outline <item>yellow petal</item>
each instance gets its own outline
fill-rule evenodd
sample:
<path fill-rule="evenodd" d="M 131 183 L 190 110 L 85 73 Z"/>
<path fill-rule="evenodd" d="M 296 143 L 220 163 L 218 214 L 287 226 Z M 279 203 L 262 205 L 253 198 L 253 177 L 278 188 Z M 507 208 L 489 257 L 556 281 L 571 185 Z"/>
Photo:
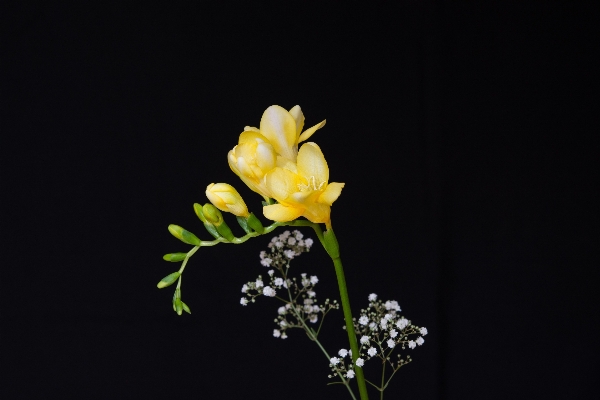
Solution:
<path fill-rule="evenodd" d="M 256 164 L 265 172 L 266 172 L 274 168 L 276 164 L 276 155 L 273 146 L 269 143 L 259 143 L 256 149 Z"/>
<path fill-rule="evenodd" d="M 326 189 L 320 196 L 318 202 L 331 206 L 334 201 L 340 196 L 342 189 L 346 184 L 343 183 L 333 182 L 328 184 Z"/>
<path fill-rule="evenodd" d="M 292 207 L 288 207 L 281 204 L 275 204 L 263 207 L 263 213 L 266 218 L 274 221 L 281 222 L 285 222 L 294 220 L 302 215 L 303 209 L 299 208 Z"/>
<path fill-rule="evenodd" d="M 325 126 L 327 120 L 323 120 L 322 122 L 306 130 L 300 135 L 298 139 L 298 143 L 302 142 L 310 138 L 316 130 L 320 129 Z"/>
<path fill-rule="evenodd" d="M 259 132 L 260 134 L 260 130 L 258 128 L 249 126 L 245 126 L 244 129 L 244 131 L 250 131 Z"/>
<path fill-rule="evenodd" d="M 330 206 L 324 204 L 314 203 L 310 203 L 302 215 L 310 221 L 314 223 L 327 223 L 330 219 L 330 214 L 331 210 Z"/>
<path fill-rule="evenodd" d="M 299 105 L 295 105 L 289 112 L 296 122 L 296 137 L 297 139 L 300 135 L 302 131 L 304 124 L 305 117 L 304 116 Z"/>
<path fill-rule="evenodd" d="M 269 141 L 273 146 L 276 152 L 288 159 L 295 161 L 296 157 L 296 122 L 290 113 L 280 106 L 274 105 L 266 109 L 260 121 L 260 131 Z"/>
<path fill-rule="evenodd" d="M 320 149 L 319 146 L 312 142 L 308 142 L 301 147 L 298 155 L 297 162 L 298 174 L 309 180 L 314 178 L 314 182 L 310 182 L 315 184 L 317 189 L 324 182 L 327 184 L 329 177 L 329 171 L 328 166 L 323 154 Z"/>
<path fill-rule="evenodd" d="M 265 175 L 265 185 L 273 197 L 280 202 L 288 198 L 293 193 L 298 191 L 298 178 L 296 174 L 288 170 L 280 168 L 276 168 Z"/>
<path fill-rule="evenodd" d="M 238 143 L 240 144 L 248 142 L 256 142 L 254 141 L 262 142 L 266 142 L 267 140 L 260 132 L 254 131 L 245 130 L 245 131 L 241 133 L 239 139 Z"/>

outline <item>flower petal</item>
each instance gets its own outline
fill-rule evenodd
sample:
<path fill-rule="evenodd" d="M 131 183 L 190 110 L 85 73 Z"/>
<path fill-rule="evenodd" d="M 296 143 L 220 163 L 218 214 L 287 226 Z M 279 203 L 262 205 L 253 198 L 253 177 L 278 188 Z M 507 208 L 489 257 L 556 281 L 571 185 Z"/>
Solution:
<path fill-rule="evenodd" d="M 272 170 L 265 175 L 265 185 L 267 189 L 271 193 L 272 197 L 281 202 L 286 200 L 291 194 L 298 191 L 298 185 L 299 177 L 291 171 L 279 167 Z"/>
<path fill-rule="evenodd" d="M 302 215 L 310 221 L 314 223 L 327 223 L 330 219 L 331 207 L 325 204 L 314 203 L 310 203 Z"/>
<path fill-rule="evenodd" d="M 298 174 L 310 181 L 312 176 L 314 179 L 314 183 L 317 187 L 312 189 L 318 189 L 323 182 L 327 183 L 329 178 L 329 171 L 328 166 L 323 154 L 320 149 L 319 146 L 312 142 L 309 142 L 302 145 L 298 154 L 297 164 Z"/>
<path fill-rule="evenodd" d="M 296 137 L 297 139 L 300 135 L 302 131 L 304 124 L 305 118 L 303 114 L 299 105 L 295 105 L 289 112 L 296 122 Z"/>
<path fill-rule="evenodd" d="M 302 142 L 308 139 L 313 135 L 316 130 L 320 129 L 325 126 L 326 122 L 324 119 L 321 123 L 317 124 L 306 130 L 300 135 L 298 139 L 298 143 Z"/>
<path fill-rule="evenodd" d="M 256 148 L 256 163 L 260 169 L 266 172 L 274 168 L 276 164 L 276 155 L 274 151 L 273 146 L 269 143 L 259 143 Z"/>
<path fill-rule="evenodd" d="M 275 204 L 263 207 L 263 213 L 266 218 L 275 221 L 280 222 L 284 222 L 291 221 L 301 216 L 303 212 L 302 208 L 291 207 L 285 206 L 281 204 Z"/>
<path fill-rule="evenodd" d="M 280 106 L 274 105 L 266 109 L 261 119 L 260 126 L 260 131 L 269 141 L 273 146 L 276 152 L 288 159 L 295 161 L 296 157 L 296 122 L 290 113 Z"/>
<path fill-rule="evenodd" d="M 258 128 L 249 126 L 245 126 L 244 129 L 244 131 L 252 131 L 260 133 L 260 130 Z"/>
<path fill-rule="evenodd" d="M 327 205 L 331 206 L 334 201 L 340 196 L 342 189 L 345 185 L 345 183 L 331 182 L 333 183 L 328 184 L 326 189 L 320 196 L 318 200 L 319 203 L 327 204 Z"/>

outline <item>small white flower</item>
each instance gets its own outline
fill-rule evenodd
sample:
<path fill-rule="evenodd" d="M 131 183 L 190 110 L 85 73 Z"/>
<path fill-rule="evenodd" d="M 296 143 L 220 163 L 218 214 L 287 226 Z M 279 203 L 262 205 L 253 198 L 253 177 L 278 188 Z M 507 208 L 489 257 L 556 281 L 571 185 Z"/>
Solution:
<path fill-rule="evenodd" d="M 361 358 L 357 358 L 356 362 L 355 363 L 357 366 L 362 367 L 364 364 L 364 360 Z"/>
<path fill-rule="evenodd" d="M 369 321 L 367 316 L 364 315 L 359 318 L 359 323 L 362 325 L 367 325 Z"/>
<path fill-rule="evenodd" d="M 414 349 L 416 347 L 416 343 L 415 342 L 411 340 L 411 341 L 408 342 L 408 347 L 412 349 Z"/>
<path fill-rule="evenodd" d="M 424 343 L 424 339 L 422 337 L 418 337 L 416 340 L 416 343 L 420 346 Z"/>
<path fill-rule="evenodd" d="M 247 293 L 248 289 L 248 285 L 246 284 L 244 284 L 241 290 L 242 293 Z"/>
<path fill-rule="evenodd" d="M 310 238 L 307 238 L 304 242 L 307 248 L 310 248 L 312 246 L 313 242 L 314 241 Z"/>
<path fill-rule="evenodd" d="M 401 330 L 402 330 L 408 325 L 409 321 L 403 317 L 397 321 L 396 326 Z"/>
<path fill-rule="evenodd" d="M 279 307 L 278 310 L 278 314 L 283 315 L 285 314 L 287 310 L 286 309 L 286 308 L 282 306 L 283 307 Z"/>
<path fill-rule="evenodd" d="M 279 338 L 281 336 L 281 332 L 279 330 L 275 329 L 274 328 L 273 335 L 274 337 Z"/>
<path fill-rule="evenodd" d="M 319 281 L 317 277 L 318 276 L 311 276 L 310 278 L 310 282 L 314 285 L 316 285 Z"/>
<path fill-rule="evenodd" d="M 282 328 L 288 325 L 288 323 L 284 320 L 283 320 L 279 322 L 279 324 Z"/>
<path fill-rule="evenodd" d="M 285 332 L 281 335 L 281 339 L 286 339 L 288 337 L 286 333 Z"/>
<path fill-rule="evenodd" d="M 289 289 L 288 288 L 287 280 L 283 282 L 283 286 L 285 289 Z"/>
<path fill-rule="evenodd" d="M 292 308 L 291 304 L 289 303 L 288 302 L 285 306 L 286 310 L 288 310 Z"/>
<path fill-rule="evenodd" d="M 304 308 L 304 312 L 308 314 L 311 313 L 313 308 L 312 305 L 304 305 L 303 310 Z"/>
<path fill-rule="evenodd" d="M 313 305 L 313 313 L 317 313 L 320 312 L 320 307 L 317 305 Z"/>
<path fill-rule="evenodd" d="M 381 328 L 385 330 L 387 327 L 388 320 L 384 318 L 382 320 L 381 318 L 380 324 Z"/>
<path fill-rule="evenodd" d="M 274 297 L 276 295 L 276 291 L 269 286 L 265 286 L 263 290 L 263 294 L 266 296 L 270 297 Z"/>
<path fill-rule="evenodd" d="M 367 354 L 372 357 L 376 355 L 377 354 L 377 350 L 373 347 L 371 347 L 367 350 Z"/>
<path fill-rule="evenodd" d="M 336 357 L 332 357 L 330 360 L 330 362 L 332 365 L 336 365 L 338 364 L 340 360 Z"/>
<path fill-rule="evenodd" d="M 261 260 L 261 265 L 263 265 L 265 267 L 269 267 L 271 265 L 272 261 L 273 260 L 269 258 L 265 258 Z"/>
<path fill-rule="evenodd" d="M 318 315 L 314 314 L 311 314 L 309 320 L 309 322 L 314 323 L 316 323 L 318 320 Z"/>
<path fill-rule="evenodd" d="M 241 305 L 246 306 L 248 304 L 248 300 L 247 299 L 243 297 L 242 299 L 241 297 L 240 303 Z"/>
<path fill-rule="evenodd" d="M 285 245 L 280 241 L 277 241 L 276 243 L 275 241 L 275 245 L 277 248 L 281 248 Z"/>
<path fill-rule="evenodd" d="M 393 338 L 397 337 L 398 333 L 395 329 L 392 329 L 390 332 L 390 337 Z"/>
<path fill-rule="evenodd" d="M 313 291 L 307 291 L 307 295 L 311 298 L 314 298 L 316 295 L 317 294 Z"/>
<path fill-rule="evenodd" d="M 346 378 L 350 379 L 354 378 L 355 374 L 356 373 L 352 370 L 348 370 L 350 371 L 347 371 L 346 376 L 345 374 Z"/>
<path fill-rule="evenodd" d="M 386 309 L 389 310 L 401 311 L 401 309 L 397 301 L 393 301 L 386 301 L 385 304 L 384 303 Z"/>
<path fill-rule="evenodd" d="M 338 353 L 338 355 L 342 357 L 342 358 L 346 357 L 347 354 L 348 356 L 348 351 L 345 349 L 340 349 Z"/>
<path fill-rule="evenodd" d="M 421 330 L 420 331 L 421 335 L 425 336 L 428 333 L 427 328 L 423 327 L 419 329 Z"/>
<path fill-rule="evenodd" d="M 275 277 L 274 284 L 278 287 L 282 286 L 284 282 L 282 278 L 278 277 L 276 279 Z"/>
<path fill-rule="evenodd" d="M 276 236 L 271 239 L 271 243 L 273 243 L 277 242 L 279 238 Z"/>
<path fill-rule="evenodd" d="M 255 282 L 256 288 L 259 288 L 264 286 L 263 281 L 261 279 L 257 279 Z"/>
<path fill-rule="evenodd" d="M 260 258 L 261 260 L 265 258 L 266 256 L 266 251 L 261 251 L 260 254 Z"/>
<path fill-rule="evenodd" d="M 298 240 L 298 246 L 300 247 L 304 247 L 305 245 L 304 241 L 302 240 Z"/>
<path fill-rule="evenodd" d="M 368 296 L 368 300 L 372 302 L 377 300 L 377 294 L 373 293 L 372 293 Z"/>
<path fill-rule="evenodd" d="M 273 276 L 274 272 L 274 270 L 269 270 L 268 272 L 269 276 Z"/>
<path fill-rule="evenodd" d="M 296 253 L 292 250 L 285 250 L 284 253 L 285 256 L 290 259 L 290 260 L 294 258 L 295 254 Z"/>
<path fill-rule="evenodd" d="M 370 336 L 363 335 L 360 339 L 360 343 L 363 344 L 368 344 L 370 342 L 369 337 Z"/>
<path fill-rule="evenodd" d="M 388 321 L 393 319 L 393 315 L 388 313 L 389 314 L 385 314 L 384 319 L 388 320 Z"/>
<path fill-rule="evenodd" d="M 287 242 L 289 245 L 293 245 L 296 244 L 296 239 L 293 237 L 289 237 L 287 241 Z"/>
<path fill-rule="evenodd" d="M 375 322 L 371 322 L 369 325 L 370 329 L 373 330 L 377 330 L 377 324 Z"/>
<path fill-rule="evenodd" d="M 386 342 L 389 348 L 393 348 L 395 347 L 395 343 L 394 340 L 390 339 Z"/>
<path fill-rule="evenodd" d="M 303 234 L 299 231 L 297 230 L 295 230 L 292 232 L 297 240 L 301 240 L 303 238 Z"/>
<path fill-rule="evenodd" d="M 306 305 L 311 305 L 315 302 L 310 298 L 305 298 L 307 299 L 304 299 L 303 303 Z"/>
<path fill-rule="evenodd" d="M 283 232 L 279 237 L 281 239 L 287 239 L 290 235 L 291 234 L 289 230 L 287 230 Z"/>

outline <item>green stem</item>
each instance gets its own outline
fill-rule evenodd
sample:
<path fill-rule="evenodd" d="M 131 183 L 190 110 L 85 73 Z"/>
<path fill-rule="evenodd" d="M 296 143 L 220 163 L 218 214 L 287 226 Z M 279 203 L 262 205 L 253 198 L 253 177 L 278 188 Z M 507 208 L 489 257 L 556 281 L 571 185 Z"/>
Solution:
<path fill-rule="evenodd" d="M 383 400 L 384 393 L 385 373 L 386 362 L 384 359 L 382 370 L 382 375 L 380 393 L 380 400 Z"/>

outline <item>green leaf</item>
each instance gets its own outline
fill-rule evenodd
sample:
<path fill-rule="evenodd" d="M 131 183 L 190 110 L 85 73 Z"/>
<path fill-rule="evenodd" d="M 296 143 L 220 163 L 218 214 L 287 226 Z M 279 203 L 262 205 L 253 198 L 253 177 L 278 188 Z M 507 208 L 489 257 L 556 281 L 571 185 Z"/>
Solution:
<path fill-rule="evenodd" d="M 191 310 L 190 309 L 186 304 L 187 303 L 181 302 L 183 309 L 183 310 L 189 314 L 191 314 Z"/>
<path fill-rule="evenodd" d="M 264 228 L 260 220 L 252 213 L 251 212 L 247 220 L 248 224 L 252 229 L 261 234 L 264 233 Z"/>
<path fill-rule="evenodd" d="M 179 278 L 181 274 L 179 272 L 175 272 L 168 275 L 161 280 L 156 286 L 160 289 L 167 287 L 171 285 Z"/>
<path fill-rule="evenodd" d="M 187 255 L 187 253 L 172 253 L 168 254 L 165 254 L 162 258 L 166 261 L 174 262 L 178 262 L 184 260 Z"/>

